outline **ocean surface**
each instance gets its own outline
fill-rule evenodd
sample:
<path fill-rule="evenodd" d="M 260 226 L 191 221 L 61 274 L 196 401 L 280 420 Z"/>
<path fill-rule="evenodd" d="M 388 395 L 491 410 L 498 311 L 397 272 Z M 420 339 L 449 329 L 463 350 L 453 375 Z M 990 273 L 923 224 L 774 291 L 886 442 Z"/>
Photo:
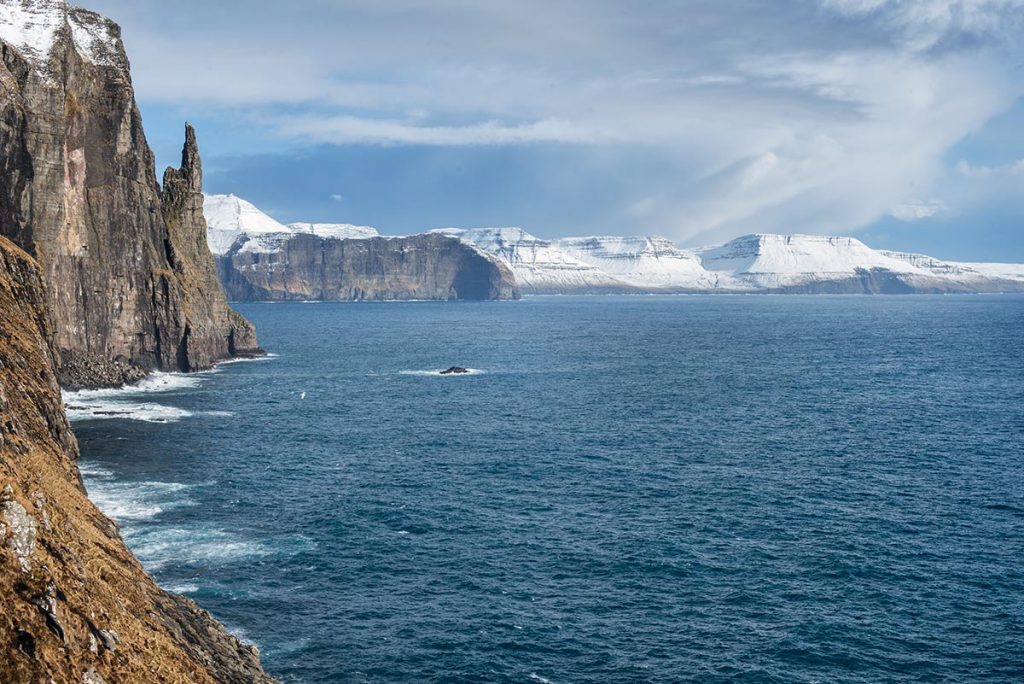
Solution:
<path fill-rule="evenodd" d="M 157 375 L 136 392 L 81 392 L 66 398 L 82 448 L 81 468 L 94 501 L 120 522 L 127 542 L 164 587 L 188 595 L 262 650 L 265 667 L 285 682 L 532 682 L 560 684 L 650 682 L 1024 682 L 1024 296 L 824 297 L 718 296 L 543 298 L 504 303 L 277 304 L 239 305 L 275 356 L 190 377 Z M 436 372 L 453 364 L 473 368 L 471 376 L 441 377 Z"/>

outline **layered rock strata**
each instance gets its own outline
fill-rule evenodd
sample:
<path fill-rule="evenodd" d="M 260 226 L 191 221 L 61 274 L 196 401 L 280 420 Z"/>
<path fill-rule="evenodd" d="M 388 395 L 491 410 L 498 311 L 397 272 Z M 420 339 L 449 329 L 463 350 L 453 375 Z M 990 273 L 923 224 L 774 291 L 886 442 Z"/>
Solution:
<path fill-rule="evenodd" d="M 238 301 L 294 300 L 484 300 L 515 299 L 519 297 L 515 279 L 508 267 L 471 246 L 444 235 L 424 234 L 399 238 L 336 239 L 319 237 L 308 232 L 273 236 L 265 235 L 254 241 L 243 238 L 226 254 L 218 258 L 219 276 L 230 299 Z"/>

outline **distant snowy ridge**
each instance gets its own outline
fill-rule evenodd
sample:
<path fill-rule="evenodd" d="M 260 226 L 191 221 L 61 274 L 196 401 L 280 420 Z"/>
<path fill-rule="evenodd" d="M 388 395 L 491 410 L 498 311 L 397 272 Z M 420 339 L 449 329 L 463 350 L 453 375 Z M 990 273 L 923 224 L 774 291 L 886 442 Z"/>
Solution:
<path fill-rule="evenodd" d="M 456 237 L 501 260 L 511 268 L 520 287 L 527 291 L 540 292 L 571 292 L 583 290 L 594 292 L 611 292 L 630 290 L 630 286 L 594 265 L 585 262 L 560 247 L 557 242 L 541 240 L 527 233 L 520 228 L 504 228 L 460 229 L 449 228 L 432 231 Z"/>
<path fill-rule="evenodd" d="M 379 236 L 379 232 L 374 227 L 345 224 L 319 223 L 300 223 L 288 223 L 288 229 L 294 232 L 311 234 L 319 237 L 341 239 L 365 239 Z"/>
<path fill-rule="evenodd" d="M 363 239 L 380 236 L 373 227 L 344 224 L 310 223 L 295 223 L 284 225 L 242 198 L 230 195 L 204 195 L 204 212 L 208 226 L 208 243 L 212 252 L 219 256 L 234 251 L 271 253 L 280 249 L 284 242 L 298 234 L 311 234 L 322 238 L 345 239 Z"/>
<path fill-rule="evenodd" d="M 446 228 L 429 231 L 454 237 L 508 266 L 524 294 L 713 293 L 836 293 L 999 292 L 1024 291 L 1024 264 L 993 264 L 950 262 L 923 255 L 872 249 L 856 238 L 809 235 L 750 234 L 722 244 L 687 250 L 662 237 L 594 236 L 544 240 L 516 227 L 469 229 Z M 211 250 L 218 255 L 249 252 L 272 253 L 280 251 L 289 239 L 304 233 L 335 239 L 365 239 L 379 236 L 374 228 L 344 224 L 293 223 L 286 227 L 241 198 L 230 195 L 210 195 L 205 204 Z"/>
<path fill-rule="evenodd" d="M 750 234 L 722 244 L 692 250 L 680 248 L 666 238 L 603 236 L 542 240 L 518 228 L 443 229 L 507 262 L 524 293 L 541 294 L 618 292 L 825 293 L 984 292 L 1024 291 L 1024 265 L 945 262 L 928 256 L 874 250 L 855 238 L 811 235 Z"/>

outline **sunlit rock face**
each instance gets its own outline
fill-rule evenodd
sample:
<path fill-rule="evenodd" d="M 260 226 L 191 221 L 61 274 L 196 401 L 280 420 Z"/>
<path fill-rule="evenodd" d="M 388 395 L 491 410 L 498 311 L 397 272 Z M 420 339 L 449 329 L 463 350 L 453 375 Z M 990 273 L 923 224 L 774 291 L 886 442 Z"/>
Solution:
<path fill-rule="evenodd" d="M 191 195 L 201 192 L 201 172 L 194 135 L 190 130 L 180 174 L 170 174 L 170 207 L 166 207 L 155 173 L 153 156 L 145 138 L 118 25 L 96 14 L 55 0 L 0 0 L 0 84 L 0 231 L 37 259 L 42 269 L 64 381 L 73 386 L 116 384 L 138 378 L 146 369 L 195 370 L 231 354 L 232 339 L 246 339 L 245 345 L 256 346 L 251 331 L 229 312 L 205 243 L 205 225 Z"/>

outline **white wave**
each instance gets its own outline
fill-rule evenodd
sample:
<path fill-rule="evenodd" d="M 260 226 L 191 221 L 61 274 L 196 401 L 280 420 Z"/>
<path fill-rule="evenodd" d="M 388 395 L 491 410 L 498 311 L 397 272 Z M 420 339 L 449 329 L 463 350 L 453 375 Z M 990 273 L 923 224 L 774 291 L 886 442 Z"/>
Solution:
<path fill-rule="evenodd" d="M 65 404 L 65 410 L 69 421 L 73 422 L 96 419 L 125 419 L 156 423 L 166 423 L 177 422 L 194 414 L 187 410 L 165 405 L 153 403 L 134 403 L 111 401 L 76 402 L 72 400 Z"/>
<path fill-rule="evenodd" d="M 90 461 L 85 461 L 80 459 L 77 463 L 78 468 L 83 478 L 87 480 L 91 478 L 98 479 L 108 479 L 113 477 L 113 472 L 110 470 Z"/>
<path fill-rule="evenodd" d="M 279 358 L 279 354 L 273 353 L 268 353 L 257 357 L 242 357 L 226 359 L 216 362 L 214 368 L 209 371 L 204 371 L 208 373 L 216 372 L 222 366 L 244 363 L 264 362 L 273 360 Z"/>
<path fill-rule="evenodd" d="M 79 468 L 91 500 L 108 516 L 122 524 L 151 519 L 165 511 L 195 505 L 194 501 L 186 493 L 195 486 L 173 482 L 145 481 L 116 481 L 112 471 L 88 462 L 79 462 Z"/>
<path fill-rule="evenodd" d="M 189 374 L 154 372 L 137 383 L 116 388 L 76 390 L 63 392 L 65 403 L 81 403 L 104 399 L 111 399 L 150 393 L 160 393 L 186 389 L 192 389 L 198 387 L 204 378 L 198 374 Z"/>
<path fill-rule="evenodd" d="M 129 399 L 156 393 L 164 393 L 197 388 L 204 378 L 195 374 L 167 373 L 155 372 L 137 383 L 116 388 L 83 390 L 64 392 L 63 397 L 67 416 L 70 421 L 119 418 L 162 423 L 178 421 L 194 414 L 186 410 L 152 402 L 133 402 Z"/>
<path fill-rule="evenodd" d="M 398 375 L 429 377 L 441 377 L 445 378 L 454 377 L 461 377 L 473 375 L 480 375 L 486 372 L 480 369 L 467 368 L 468 373 L 455 373 L 446 375 L 442 375 L 444 368 L 430 370 L 405 370 L 399 371 Z"/>
<path fill-rule="evenodd" d="M 197 584 L 189 582 L 170 582 L 170 583 L 161 583 L 162 588 L 169 592 L 180 595 L 197 593 L 200 588 Z"/>
<path fill-rule="evenodd" d="M 224 530 L 215 528 L 148 527 L 125 531 L 125 540 L 147 570 L 155 571 L 169 564 L 182 562 L 204 565 L 210 565 L 269 555 L 271 550 L 259 542 L 241 540 Z"/>

